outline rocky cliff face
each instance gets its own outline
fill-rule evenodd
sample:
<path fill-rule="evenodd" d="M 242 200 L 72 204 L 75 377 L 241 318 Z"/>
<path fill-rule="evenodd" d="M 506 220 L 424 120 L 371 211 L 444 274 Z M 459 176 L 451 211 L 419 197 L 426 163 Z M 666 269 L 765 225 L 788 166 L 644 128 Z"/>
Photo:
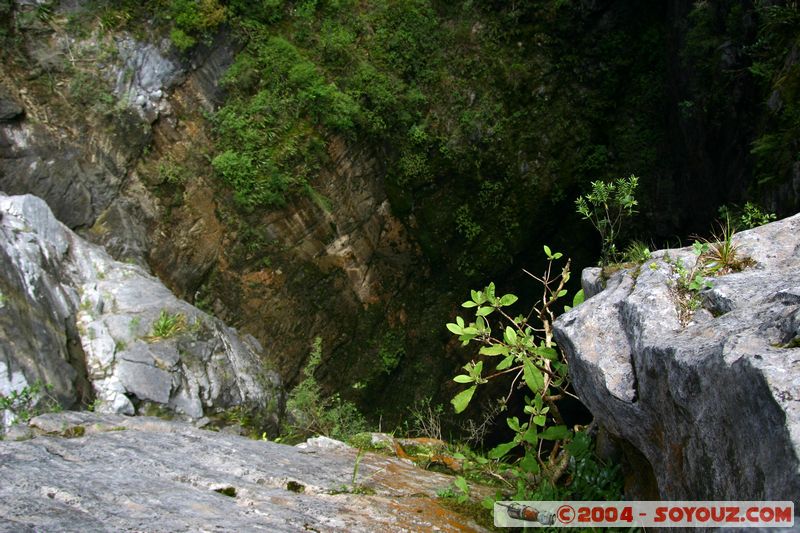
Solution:
<path fill-rule="evenodd" d="M 676 266 L 679 260 L 689 270 L 698 258 L 688 249 L 659 251 L 643 265 L 615 273 L 607 282 L 605 288 L 556 322 L 556 339 L 567 354 L 576 390 L 602 426 L 622 442 L 622 449 L 633 468 L 628 493 L 635 498 L 746 500 L 800 500 L 800 381 L 797 370 L 800 360 L 800 214 L 790 218 L 738 234 L 733 239 L 739 259 L 750 258 L 753 264 L 740 272 L 711 278 L 712 287 L 699 293 L 703 305 L 694 311 L 678 296 Z M 587 292 L 596 292 L 597 270 L 583 273 Z"/>
<path fill-rule="evenodd" d="M 282 404 L 279 376 L 263 367 L 261 346 L 250 336 L 240 336 L 217 319 L 176 298 L 161 282 L 137 265 L 117 262 L 98 246 L 87 243 L 55 219 L 45 202 L 31 195 L 11 197 L 0 195 L 0 326 L 0 393 L 7 395 L 37 381 L 51 385 L 58 400 L 64 406 L 87 405 L 93 397 L 95 410 L 132 415 L 143 411 L 148 404 L 195 420 L 236 406 L 259 409 L 276 430 Z"/>
<path fill-rule="evenodd" d="M 417 468 L 403 461 L 368 453 L 363 455 L 342 443 L 323 438 L 295 447 L 202 430 L 182 424 L 150 418 L 66 412 L 41 416 L 31 421 L 31 429 L 40 436 L 21 442 L 0 442 L 0 470 L 4 481 L 0 486 L 0 531 L 14 532 L 39 530 L 82 531 L 158 530 L 173 531 L 221 529 L 227 531 L 440 531 L 445 532 L 486 531 L 469 519 L 441 506 L 435 495 L 452 484 L 452 478 Z"/>
<path fill-rule="evenodd" d="M 312 194 L 293 197 L 285 208 L 247 215 L 236 208 L 229 192 L 213 177 L 208 161 L 213 145 L 204 113 L 214 111 L 223 96 L 219 81 L 232 61 L 237 47 L 223 31 L 188 55 L 180 55 L 157 28 L 145 27 L 143 36 L 110 29 L 80 2 L 55 3 L 45 18 L 31 2 L 15 2 L 10 20 L 19 39 L 0 64 L 3 79 L 0 96 L 0 190 L 10 194 L 32 193 L 44 199 L 60 221 L 95 243 L 101 244 L 114 258 L 138 264 L 156 274 L 177 295 L 256 337 L 263 346 L 263 364 L 277 369 L 289 381 L 299 374 L 314 336 L 322 336 L 330 366 L 353 366 L 352 383 L 367 381 L 385 372 L 378 359 L 380 335 L 387 321 L 397 325 L 406 317 L 405 298 L 396 296 L 409 289 L 425 270 L 418 248 L 405 227 L 392 213 L 383 185 L 383 167 L 373 151 L 341 138 L 330 139 L 327 150 L 331 164 L 311 179 Z M 336 376 L 326 379 L 323 371 L 322 382 L 352 390 Z M 396 353 L 403 353 L 404 335 L 394 335 Z"/>

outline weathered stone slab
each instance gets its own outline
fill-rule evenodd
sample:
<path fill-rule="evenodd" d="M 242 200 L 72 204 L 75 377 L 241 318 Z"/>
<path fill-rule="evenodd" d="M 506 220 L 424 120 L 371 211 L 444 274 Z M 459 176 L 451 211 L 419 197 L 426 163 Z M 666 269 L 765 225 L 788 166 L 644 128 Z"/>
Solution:
<path fill-rule="evenodd" d="M 0 531 L 175 531 L 344 531 L 351 532 L 440 531 L 444 532 L 483 531 L 474 522 L 439 505 L 436 492 L 452 485 L 452 477 L 422 470 L 401 460 L 368 453 L 358 460 L 358 450 L 344 446 L 318 446 L 314 440 L 301 448 L 197 429 L 188 425 L 151 418 L 69 412 L 44 415 L 30 421 L 36 431 L 53 433 L 22 442 L 0 442 L 0 519 Z M 353 477 L 357 460 L 359 466 L 354 486 Z"/>

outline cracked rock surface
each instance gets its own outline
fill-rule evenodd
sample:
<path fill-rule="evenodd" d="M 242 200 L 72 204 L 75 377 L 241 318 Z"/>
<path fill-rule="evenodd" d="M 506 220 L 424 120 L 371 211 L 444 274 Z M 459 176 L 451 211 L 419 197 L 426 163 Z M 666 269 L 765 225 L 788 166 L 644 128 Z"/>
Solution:
<path fill-rule="evenodd" d="M 713 286 L 700 292 L 701 307 L 691 313 L 676 298 L 676 263 L 679 259 L 688 270 L 697 259 L 690 248 L 660 251 L 642 265 L 617 272 L 607 281 L 605 288 L 556 322 L 555 338 L 567 355 L 575 388 L 598 422 L 623 442 L 622 449 L 636 471 L 628 487 L 629 496 L 642 499 L 699 500 L 800 500 L 800 343 L 800 214 L 733 236 L 739 258 L 750 257 L 755 264 L 736 273 L 710 278 Z M 598 268 L 585 271 L 582 280 L 588 294 L 598 290 Z"/>
<path fill-rule="evenodd" d="M 40 436 L 21 442 L 0 441 L 0 532 L 43 531 L 338 531 L 359 532 L 388 531 L 483 531 L 472 521 L 438 505 L 435 492 L 452 485 L 452 477 L 420 469 L 402 460 L 366 453 L 360 460 L 354 487 L 353 475 L 358 451 L 345 445 L 334 446 L 313 439 L 301 448 L 197 429 L 186 424 L 145 417 L 128 417 L 80 412 L 42 414 L 29 423 Z"/>

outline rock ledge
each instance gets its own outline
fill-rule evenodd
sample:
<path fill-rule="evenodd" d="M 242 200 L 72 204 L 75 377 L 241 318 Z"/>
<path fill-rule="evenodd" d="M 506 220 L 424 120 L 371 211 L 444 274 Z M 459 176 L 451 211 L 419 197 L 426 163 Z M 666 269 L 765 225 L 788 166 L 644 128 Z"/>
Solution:
<path fill-rule="evenodd" d="M 675 259 L 681 259 L 688 269 L 696 259 L 689 248 L 656 252 L 644 265 L 618 272 L 609 279 L 604 290 L 556 321 L 556 339 L 568 357 L 576 390 L 602 426 L 621 440 L 628 459 L 639 471 L 628 495 L 642 499 L 699 500 L 800 500 L 800 349 L 796 340 L 800 337 L 800 214 L 780 221 L 735 235 L 739 255 L 753 258 L 755 265 L 740 272 L 713 278 L 713 287 L 702 292 L 703 305 L 684 326 L 673 292 Z M 598 272 L 584 272 L 583 283 L 591 287 Z"/>

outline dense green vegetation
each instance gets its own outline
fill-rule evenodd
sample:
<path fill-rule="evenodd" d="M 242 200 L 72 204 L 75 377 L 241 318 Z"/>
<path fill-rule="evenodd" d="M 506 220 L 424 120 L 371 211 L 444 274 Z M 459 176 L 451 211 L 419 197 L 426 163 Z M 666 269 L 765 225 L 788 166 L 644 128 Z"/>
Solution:
<path fill-rule="evenodd" d="M 212 163 L 219 176 L 232 187 L 237 203 L 246 211 L 282 206 L 292 194 L 305 193 L 329 160 L 328 145 L 335 136 L 369 148 L 386 166 L 386 183 L 395 213 L 418 220 L 419 238 L 430 261 L 461 277 L 473 278 L 506 268 L 529 242 L 531 233 L 558 210 L 579 184 L 633 168 L 649 170 L 655 167 L 662 133 L 658 112 L 664 105 L 659 41 L 658 14 L 643 8 L 625 9 L 610 35 L 595 35 L 591 13 L 565 2 L 538 2 L 524 7 L 483 2 L 445 3 L 426 0 L 229 2 L 226 6 L 210 0 L 201 2 L 175 2 L 161 8 L 162 17 L 173 24 L 172 38 L 180 48 L 203 39 L 220 22 L 220 9 L 242 48 L 224 81 L 230 95 L 226 104 L 212 117 L 218 147 Z M 648 42 L 632 54 L 627 42 Z"/>
<path fill-rule="evenodd" d="M 152 0 L 146 2 L 94 0 L 91 12 L 106 30 L 131 30 L 135 34 L 154 21 L 187 57 L 221 32 L 239 43 L 240 51 L 225 81 L 230 98 L 212 118 L 217 146 L 210 157 L 217 175 L 229 186 L 243 212 L 273 209 L 297 194 L 308 194 L 329 162 L 329 146 L 334 137 L 365 148 L 382 162 L 394 212 L 414 221 L 417 235 L 431 264 L 460 279 L 457 287 L 501 273 L 560 228 L 573 232 L 575 220 L 567 201 L 592 180 L 608 179 L 634 171 L 642 180 L 641 220 L 631 233 L 654 233 L 662 240 L 708 228 L 718 205 L 756 200 L 782 215 L 798 207 L 781 192 L 797 170 L 800 126 L 797 92 L 800 85 L 796 53 L 800 12 L 795 2 L 723 0 L 651 5 L 628 1 L 597 3 L 557 0 L 525 2 L 406 0 Z M 54 8 L 47 2 L 25 16 L 50 17 Z M 6 0 L 0 10 L 11 10 Z"/>
<path fill-rule="evenodd" d="M 185 50 L 226 24 L 243 46 L 225 80 L 231 98 L 212 118 L 218 143 L 212 166 L 234 192 L 237 203 L 246 211 L 283 205 L 292 194 L 305 193 L 329 161 L 328 145 L 335 136 L 369 148 L 386 166 L 386 184 L 396 213 L 416 218 L 419 238 L 429 259 L 461 277 L 479 277 L 505 269 L 531 243 L 531 236 L 564 208 L 564 201 L 591 180 L 608 179 L 634 169 L 642 178 L 644 224 L 664 217 L 656 208 L 688 191 L 680 181 L 666 187 L 693 157 L 720 164 L 715 177 L 704 175 L 706 168 L 685 169 L 704 181 L 699 190 L 709 193 L 704 210 L 688 209 L 658 235 L 662 238 L 708 226 L 718 205 L 756 194 L 760 185 L 787 180 L 798 157 L 797 66 L 786 58 L 796 44 L 798 9 L 793 3 L 696 2 L 685 14 L 630 1 L 594 8 L 579 2 L 547 1 L 505 4 L 486 1 L 443 2 L 416 0 L 201 1 L 159 3 L 161 16 L 172 23 L 172 39 Z M 742 118 L 761 116 L 760 126 L 726 134 L 732 108 Z M 725 162 L 721 151 L 738 147 L 752 152 L 752 158 Z M 730 89 L 763 95 L 749 103 L 735 100 Z M 710 134 L 722 138 L 723 148 L 707 138 Z M 736 181 L 734 189 L 721 187 L 725 180 Z"/>

